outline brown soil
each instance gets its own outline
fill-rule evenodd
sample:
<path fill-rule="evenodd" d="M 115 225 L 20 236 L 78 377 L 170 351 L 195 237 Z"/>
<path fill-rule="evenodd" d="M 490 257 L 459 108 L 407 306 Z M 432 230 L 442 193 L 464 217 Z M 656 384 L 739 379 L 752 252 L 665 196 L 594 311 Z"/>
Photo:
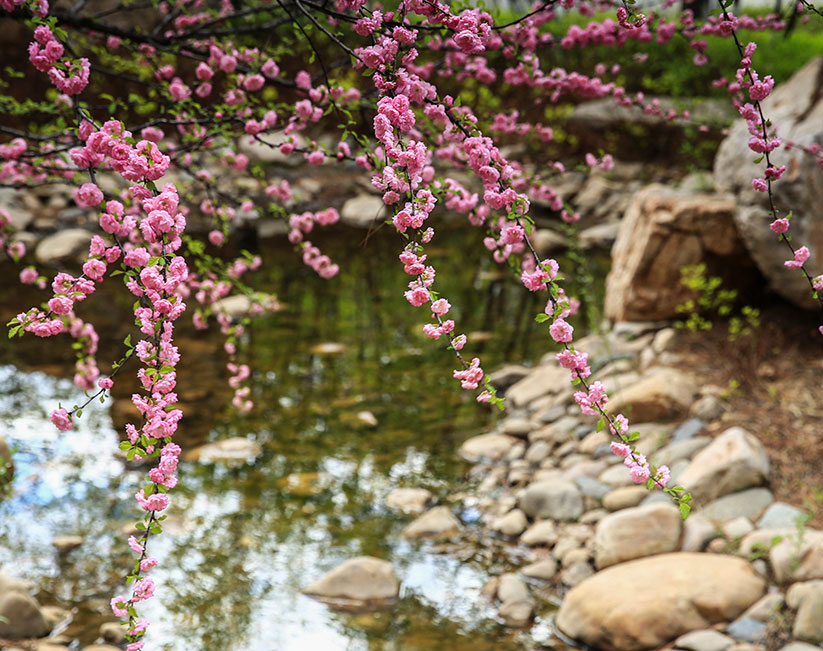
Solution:
<path fill-rule="evenodd" d="M 819 314 L 800 313 L 796 308 L 783 305 L 764 310 L 760 326 L 750 335 L 730 342 L 725 326 L 717 325 L 709 332 L 686 336 L 677 351 L 683 356 L 684 366 L 698 375 L 704 383 L 721 386 L 728 409 L 721 419 L 708 427 L 710 433 L 717 434 L 734 425 L 742 426 L 756 436 L 767 449 L 771 462 L 771 489 L 778 500 L 806 509 L 810 516 L 809 526 L 823 529 L 823 338 L 816 328 L 823 321 Z"/>

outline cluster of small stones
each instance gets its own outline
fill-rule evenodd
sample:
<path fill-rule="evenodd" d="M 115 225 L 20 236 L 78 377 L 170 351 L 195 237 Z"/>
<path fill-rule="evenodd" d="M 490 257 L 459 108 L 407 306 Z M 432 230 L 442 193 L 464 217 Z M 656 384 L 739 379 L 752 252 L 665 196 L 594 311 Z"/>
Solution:
<path fill-rule="evenodd" d="M 755 436 L 735 424 L 720 387 L 702 385 L 693 376 L 678 369 L 677 330 L 659 323 L 619 324 L 607 335 L 592 335 L 579 342 L 579 349 L 588 350 L 599 379 L 612 389 L 608 410 L 630 414 L 634 430 L 640 431 L 639 450 L 657 464 L 669 464 L 673 482 L 685 486 L 694 496 L 694 511 L 684 522 L 666 494 L 633 484 L 626 469 L 610 451 L 608 433 L 596 431 L 594 421 L 578 414 L 567 375 L 549 353 L 536 367 L 507 366 L 493 374 L 493 382 L 506 397 L 509 410 L 493 431 L 467 439 L 460 453 L 475 464 L 470 473 L 477 485 L 462 498 L 462 510 L 479 509 L 485 532 L 521 550 L 522 565 L 491 579 L 484 592 L 498 601 L 500 622 L 520 628 L 555 607 L 541 598 L 548 594 L 565 595 L 554 624 L 559 632 L 595 648 L 628 650 L 656 648 L 673 641 L 675 649 L 753 651 L 771 648 L 802 651 L 823 643 L 823 533 L 805 527 L 803 510 L 775 500 L 768 486 L 770 467 L 767 453 Z M 410 538 L 459 536 L 465 529 L 449 507 L 440 505 L 421 514 L 403 533 Z"/>

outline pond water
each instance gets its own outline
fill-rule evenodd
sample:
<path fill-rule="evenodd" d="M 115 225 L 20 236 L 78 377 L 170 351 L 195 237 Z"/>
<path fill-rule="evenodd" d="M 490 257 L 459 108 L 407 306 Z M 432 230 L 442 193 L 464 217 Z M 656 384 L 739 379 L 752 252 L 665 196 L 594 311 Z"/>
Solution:
<path fill-rule="evenodd" d="M 549 617 L 539 617 L 529 634 L 506 629 L 494 621 L 495 608 L 479 593 L 491 567 L 506 570 L 514 561 L 504 547 L 477 547 L 471 527 L 462 543 L 447 550 L 402 540 L 400 532 L 410 519 L 385 508 L 384 497 L 397 486 L 426 487 L 470 524 L 478 516 L 471 504 L 453 498 L 468 467 L 455 454 L 463 440 L 482 431 L 496 416 L 473 400 L 450 375 L 455 363 L 451 353 L 419 332 L 429 313 L 411 308 L 401 294 L 407 280 L 396 258 L 402 242 L 384 227 L 373 234 L 341 228 L 313 239 L 342 266 L 341 275 L 327 282 L 315 277 L 281 238 L 255 243 L 267 263 L 251 281 L 256 288 L 276 293 L 284 309 L 256 320 L 248 331 L 244 352 L 253 368 L 255 410 L 243 416 L 231 408 L 219 335 L 180 328 L 180 393 L 185 413 L 180 432 L 181 444 L 239 436 L 257 441 L 264 452 L 254 463 L 229 466 L 182 463 L 164 533 L 149 544 L 161 563 L 153 572 L 159 596 L 143 605 L 142 613 L 152 620 L 147 647 L 166 650 L 266 650 L 524 649 L 550 637 Z M 89 407 L 73 432 L 58 433 L 47 420 L 58 401 L 70 406 L 84 397 L 67 379 L 71 358 L 66 340 L 24 341 L 0 348 L 0 428 L 15 452 L 16 473 L 10 496 L 0 506 L 0 571 L 32 580 L 42 601 L 74 610 L 65 632 L 84 644 L 94 642 L 101 622 L 113 620 L 107 602 L 113 594 L 124 594 L 123 571 L 133 561 L 123 531 L 140 516 L 132 496 L 143 481 L 145 470 L 125 466 L 116 453 L 131 381 L 117 381 L 114 404 Z M 459 331 L 469 332 L 468 356 L 480 355 L 488 371 L 504 362 L 538 359 L 551 345 L 532 319 L 540 304 L 484 256 L 479 233 L 443 228 L 431 253 L 439 270 L 438 288 L 452 302 Z M 370 614 L 336 612 L 299 591 L 346 559 L 365 554 L 390 560 L 403 584 L 400 602 L 390 611 Z M 87 307 L 103 318 L 101 360 L 112 359 L 130 326 L 109 305 L 130 302 L 101 291 Z M 3 319 L 42 299 L 9 283 L 0 292 Z M 54 536 L 84 535 L 84 546 L 58 557 L 51 543 Z M 313 347 L 326 341 L 342 344 L 340 354 L 321 354 Z M 356 415 L 371 411 L 379 424 L 369 428 Z"/>

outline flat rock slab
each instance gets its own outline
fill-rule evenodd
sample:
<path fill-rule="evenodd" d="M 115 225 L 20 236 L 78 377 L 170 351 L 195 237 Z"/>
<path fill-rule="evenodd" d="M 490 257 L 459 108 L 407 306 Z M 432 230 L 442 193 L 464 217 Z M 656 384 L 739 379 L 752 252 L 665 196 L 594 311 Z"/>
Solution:
<path fill-rule="evenodd" d="M 731 621 L 762 596 L 766 582 L 754 572 L 747 561 L 732 556 L 680 552 L 659 555 L 620 564 L 604 570 L 585 580 L 568 593 L 557 615 L 556 624 L 563 633 L 594 648 L 610 651 L 639 651 L 656 648 L 690 631 L 705 629 L 716 623 Z"/>
<path fill-rule="evenodd" d="M 364 556 L 348 560 L 303 590 L 304 594 L 341 605 L 363 606 L 374 605 L 383 605 L 396 599 L 399 593 L 400 583 L 390 563 L 373 557 Z"/>

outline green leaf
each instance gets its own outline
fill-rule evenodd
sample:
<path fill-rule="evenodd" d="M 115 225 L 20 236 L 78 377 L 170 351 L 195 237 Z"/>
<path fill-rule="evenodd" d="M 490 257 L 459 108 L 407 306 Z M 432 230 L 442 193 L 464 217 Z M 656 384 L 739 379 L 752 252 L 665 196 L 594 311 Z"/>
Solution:
<path fill-rule="evenodd" d="M 691 506 L 687 503 L 681 502 L 679 505 L 680 513 L 683 520 L 687 518 L 691 510 Z"/>
<path fill-rule="evenodd" d="M 550 316 L 544 313 L 536 314 L 535 321 L 539 323 L 543 323 L 550 319 Z"/>
<path fill-rule="evenodd" d="M 631 442 L 638 440 L 640 437 L 640 433 L 636 431 L 630 434 L 627 438 L 628 441 Z"/>
<path fill-rule="evenodd" d="M 604 430 L 606 426 L 605 418 L 601 417 L 597 422 L 596 431 L 600 432 Z"/>

